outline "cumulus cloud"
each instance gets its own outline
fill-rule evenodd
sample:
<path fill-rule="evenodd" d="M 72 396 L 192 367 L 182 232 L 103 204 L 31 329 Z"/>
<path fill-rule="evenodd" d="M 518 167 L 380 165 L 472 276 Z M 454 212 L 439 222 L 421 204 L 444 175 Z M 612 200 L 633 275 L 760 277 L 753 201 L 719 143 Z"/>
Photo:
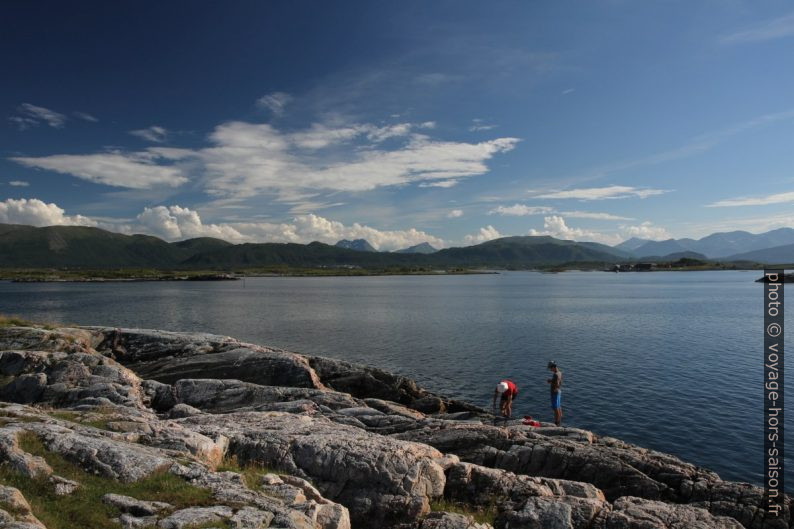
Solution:
<path fill-rule="evenodd" d="M 459 218 L 463 216 L 463 211 L 460 209 L 452 209 L 447 215 L 448 218 Z"/>
<path fill-rule="evenodd" d="M 53 203 L 46 203 L 38 199 L 7 199 L 0 203 L 0 223 L 19 224 L 38 226 L 67 225 L 96 226 L 96 222 L 89 218 L 79 215 L 70 216 L 66 215 L 64 210 Z"/>
<path fill-rule="evenodd" d="M 357 223 L 348 225 L 313 214 L 297 215 L 288 222 L 238 222 L 214 224 L 204 224 L 196 211 L 180 206 L 159 206 L 146 209 L 137 216 L 138 225 L 132 229 L 159 236 L 167 240 L 176 240 L 206 236 L 219 238 L 233 242 L 283 242 L 306 243 L 317 241 L 333 244 L 342 239 L 366 239 L 378 250 L 394 250 L 426 242 L 438 247 L 444 246 L 444 240 L 414 228 L 403 230 L 381 230 Z"/>
<path fill-rule="evenodd" d="M 146 189 L 158 186 L 176 187 L 188 181 L 177 166 L 158 164 L 159 159 L 166 158 L 164 154 L 148 151 L 131 153 L 114 152 L 85 155 L 56 155 L 40 157 L 12 157 L 11 160 L 29 167 L 44 169 L 75 176 L 94 183 L 136 189 Z"/>
<path fill-rule="evenodd" d="M 653 225 L 651 222 L 646 221 L 639 225 L 635 226 L 621 226 L 621 229 L 626 238 L 636 237 L 644 239 L 655 240 L 665 240 L 671 238 L 671 235 L 665 228 Z"/>
<path fill-rule="evenodd" d="M 292 100 L 292 96 L 283 92 L 275 92 L 263 96 L 258 99 L 256 103 L 258 107 L 270 110 L 275 115 L 282 115 L 287 104 Z"/>
<path fill-rule="evenodd" d="M 707 207 L 722 207 L 745 206 L 760 206 L 774 204 L 787 203 L 794 202 L 794 192 L 784 192 L 758 197 L 745 197 L 732 199 L 728 199 L 720 201 L 707 205 Z"/>
<path fill-rule="evenodd" d="M 666 193 L 669 190 L 642 188 L 614 185 L 610 186 L 593 188 L 583 188 L 553 191 L 534 195 L 535 198 L 554 199 L 569 199 L 592 200 L 617 199 L 633 197 L 637 197 L 642 199 L 652 196 Z"/>
<path fill-rule="evenodd" d="M 8 184 L 14 187 L 28 187 L 30 182 L 14 180 L 16 181 L 9 181 Z"/>
<path fill-rule="evenodd" d="M 477 244 L 502 237 L 502 235 L 493 226 L 489 225 L 481 228 L 476 234 L 469 234 L 464 237 L 464 242 L 470 245 Z"/>
<path fill-rule="evenodd" d="M 20 130 L 24 130 L 40 124 L 44 123 L 53 128 L 62 128 L 68 118 L 65 115 L 49 109 L 28 103 L 23 103 L 17 109 L 18 115 L 10 117 L 9 120 L 16 125 Z"/>
<path fill-rule="evenodd" d="M 244 239 L 243 235 L 229 225 L 209 224 L 203 224 L 198 213 L 192 210 L 175 205 L 167 207 L 161 206 L 150 208 L 145 208 L 143 212 L 136 217 L 140 226 L 150 233 L 168 240 L 174 240 L 198 237 L 214 237 L 232 241 L 240 241 Z"/>
<path fill-rule="evenodd" d="M 533 229 L 529 230 L 528 234 L 534 236 L 548 235 L 559 239 L 581 241 L 590 241 L 601 242 L 607 244 L 615 244 L 621 241 L 620 236 L 615 234 L 612 235 L 590 230 L 568 226 L 563 216 L 553 215 L 544 217 L 544 226 L 543 230 L 537 230 Z"/>
<path fill-rule="evenodd" d="M 612 245 L 617 244 L 628 238 L 635 237 L 646 239 L 661 240 L 670 238 L 670 234 L 663 227 L 655 226 L 649 222 L 644 222 L 639 225 L 621 225 L 617 232 L 605 232 L 569 226 L 564 217 L 557 215 L 544 217 L 544 226 L 543 230 L 530 229 L 529 235 L 546 235 L 561 239 L 583 242 L 592 241 Z"/>
<path fill-rule="evenodd" d="M 133 130 L 129 131 L 129 134 L 154 143 L 162 143 L 167 139 L 168 133 L 167 129 L 156 125 L 154 125 L 143 129 Z"/>

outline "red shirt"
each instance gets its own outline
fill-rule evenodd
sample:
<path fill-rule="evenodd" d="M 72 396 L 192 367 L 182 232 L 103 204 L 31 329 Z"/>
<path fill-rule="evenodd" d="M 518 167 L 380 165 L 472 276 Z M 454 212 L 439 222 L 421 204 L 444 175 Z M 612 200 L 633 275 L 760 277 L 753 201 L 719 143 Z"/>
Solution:
<path fill-rule="evenodd" d="M 508 396 L 512 398 L 516 398 L 518 394 L 518 389 L 515 383 L 509 380 L 503 380 L 499 383 L 505 382 L 508 386 L 508 390 L 503 393 L 503 398 L 507 398 Z"/>

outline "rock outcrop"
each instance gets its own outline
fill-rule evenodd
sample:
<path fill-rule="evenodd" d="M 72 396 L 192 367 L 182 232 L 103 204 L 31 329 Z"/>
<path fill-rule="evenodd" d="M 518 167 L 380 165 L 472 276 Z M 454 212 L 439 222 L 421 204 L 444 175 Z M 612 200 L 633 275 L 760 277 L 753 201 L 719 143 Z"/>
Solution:
<path fill-rule="evenodd" d="M 202 524 L 246 528 L 342 529 L 378 527 L 408 529 L 480 529 L 563 528 L 568 529 L 791 528 L 790 499 L 779 518 L 766 518 L 761 488 L 722 480 L 714 473 L 669 456 L 579 429 L 515 425 L 495 427 L 485 410 L 426 391 L 410 380 L 382 370 L 245 343 L 223 336 L 132 329 L 11 327 L 0 330 L 0 476 L 14 482 L 0 486 L 0 527 L 45 527 L 47 497 L 89 494 L 93 479 L 107 480 L 109 488 L 99 502 L 119 527 L 186 528 Z M 173 480 L 195 492 L 193 497 L 164 501 L 131 493 L 159 480 Z"/>

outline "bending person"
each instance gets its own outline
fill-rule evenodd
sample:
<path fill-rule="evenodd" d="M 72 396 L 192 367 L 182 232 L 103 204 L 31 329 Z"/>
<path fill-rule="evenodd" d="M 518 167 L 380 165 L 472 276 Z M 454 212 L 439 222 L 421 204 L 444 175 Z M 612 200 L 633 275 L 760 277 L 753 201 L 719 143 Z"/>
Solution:
<path fill-rule="evenodd" d="M 511 418 L 512 414 L 512 404 L 518 394 L 518 389 L 515 383 L 509 380 L 502 380 L 497 385 L 494 391 L 493 400 L 493 407 L 495 410 L 497 396 L 500 396 L 500 412 L 501 416 L 507 419 Z"/>

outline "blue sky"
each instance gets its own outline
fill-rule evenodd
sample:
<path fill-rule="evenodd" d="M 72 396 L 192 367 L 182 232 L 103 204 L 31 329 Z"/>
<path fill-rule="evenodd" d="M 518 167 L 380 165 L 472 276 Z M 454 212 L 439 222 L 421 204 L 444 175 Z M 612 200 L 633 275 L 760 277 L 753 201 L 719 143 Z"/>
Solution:
<path fill-rule="evenodd" d="M 150 233 L 172 240 L 208 234 L 236 241 L 326 241 L 363 236 L 383 250 L 428 241 L 437 246 L 467 245 L 503 235 L 549 234 L 563 238 L 616 243 L 632 236 L 660 239 L 739 229 L 758 232 L 794 223 L 794 6 L 786 1 L 604 2 L 207 2 L 4 2 L 0 8 L 0 55 L 5 73 L 0 89 L 0 222 L 93 225 L 117 231 Z"/>

